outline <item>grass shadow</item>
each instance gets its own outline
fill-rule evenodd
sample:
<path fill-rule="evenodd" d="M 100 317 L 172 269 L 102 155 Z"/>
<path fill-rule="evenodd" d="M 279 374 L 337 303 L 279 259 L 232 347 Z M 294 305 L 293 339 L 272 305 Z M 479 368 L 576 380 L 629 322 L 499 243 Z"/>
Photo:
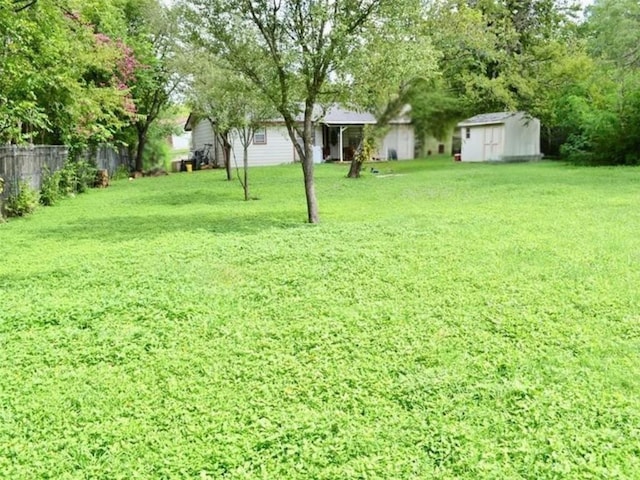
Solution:
<path fill-rule="evenodd" d="M 270 229 L 291 229 L 304 227 L 303 218 L 300 212 L 287 212 L 279 212 L 278 216 L 268 215 L 233 215 L 216 213 L 204 214 L 200 212 L 192 213 L 118 216 L 114 216 L 85 220 L 81 223 L 66 224 L 39 231 L 38 235 L 49 235 L 78 240 L 93 240 L 109 243 L 145 239 L 150 239 L 159 235 L 185 233 L 197 231 L 207 231 L 217 235 L 238 234 L 253 234 Z M 291 220 L 297 218 L 301 221 Z"/>

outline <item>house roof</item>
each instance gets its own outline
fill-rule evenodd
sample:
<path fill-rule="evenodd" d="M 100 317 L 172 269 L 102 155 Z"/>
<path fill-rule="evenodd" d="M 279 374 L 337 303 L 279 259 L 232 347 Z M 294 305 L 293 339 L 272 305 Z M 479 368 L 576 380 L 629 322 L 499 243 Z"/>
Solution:
<path fill-rule="evenodd" d="M 476 115 L 461 122 L 456 126 L 460 127 L 471 126 L 477 125 L 498 124 L 504 123 L 508 119 L 515 116 L 522 116 L 526 114 L 523 112 L 495 112 L 493 113 L 488 113 Z"/>
<path fill-rule="evenodd" d="M 368 112 L 351 110 L 335 104 L 324 110 L 317 104 L 314 109 L 314 122 L 320 123 L 330 126 L 339 126 L 375 124 L 376 120 L 375 116 Z M 405 107 L 399 115 L 388 123 L 392 124 L 410 124 L 410 107 Z M 184 128 L 187 132 L 193 129 L 195 117 L 191 113 L 185 124 Z M 279 116 L 278 118 L 269 119 L 264 123 L 283 123 L 283 119 Z M 298 114 L 295 119 L 301 123 L 304 118 L 302 114 Z"/>
<path fill-rule="evenodd" d="M 360 112 L 346 109 L 338 105 L 331 105 L 319 122 L 329 125 L 342 125 L 365 124 L 375 124 L 376 120 L 374 115 L 368 112 Z"/>
<path fill-rule="evenodd" d="M 344 108 L 336 104 L 329 106 L 326 112 L 318 122 L 328 125 L 356 125 L 375 124 L 376 120 L 375 116 L 369 112 L 360 112 Z M 409 114 L 410 110 L 408 107 L 405 107 L 399 116 L 390 121 L 391 124 L 407 123 L 407 124 L 411 122 Z"/>
<path fill-rule="evenodd" d="M 313 122 L 330 126 L 342 126 L 376 124 L 376 118 L 372 113 L 365 111 L 352 110 L 344 107 L 338 104 L 332 104 L 326 107 L 316 104 L 313 110 Z M 410 107 L 406 106 L 396 118 L 393 119 L 388 123 L 393 124 L 411 123 L 410 114 Z M 296 117 L 296 121 L 300 122 L 304 122 L 304 113 L 300 112 Z M 272 123 L 283 123 L 282 117 L 268 121 Z"/>
<path fill-rule="evenodd" d="M 192 131 L 194 124 L 193 126 L 194 119 L 194 115 L 192 111 L 187 118 L 184 124 L 184 130 L 187 131 Z"/>

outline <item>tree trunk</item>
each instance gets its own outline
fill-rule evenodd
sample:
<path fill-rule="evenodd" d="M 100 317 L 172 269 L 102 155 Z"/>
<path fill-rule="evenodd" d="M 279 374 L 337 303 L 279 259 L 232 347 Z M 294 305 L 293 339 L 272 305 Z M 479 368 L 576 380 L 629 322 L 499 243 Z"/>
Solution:
<path fill-rule="evenodd" d="M 318 205 L 315 192 L 314 179 L 314 170 L 312 146 L 312 127 L 313 101 L 307 100 L 305 107 L 303 132 L 302 135 L 303 145 L 299 145 L 294 119 L 283 114 L 287 128 L 288 133 L 296 151 L 300 157 L 303 172 L 308 218 L 308 223 L 315 224 L 319 222 Z"/>
<path fill-rule="evenodd" d="M 360 157 L 358 155 L 354 155 L 354 157 L 351 162 L 349 172 L 347 176 L 349 178 L 359 178 L 360 176 L 361 171 L 363 163 L 358 157 Z"/>
<path fill-rule="evenodd" d="M 361 143 L 351 162 L 348 178 L 359 178 L 364 161 L 370 160 L 372 150 L 379 139 L 384 137 L 387 126 L 392 119 L 399 115 L 403 108 L 408 91 L 409 85 L 405 85 L 405 90 L 400 92 L 400 95 L 394 100 L 389 102 L 382 113 L 378 116 L 375 124 L 370 127 L 365 126 Z"/>
<path fill-rule="evenodd" d="M 348 173 L 347 178 L 360 178 L 361 171 L 364 161 L 364 156 L 362 155 L 362 151 L 365 147 L 366 142 L 368 138 L 365 138 L 368 133 L 366 130 L 363 130 L 363 136 L 357 149 L 351 161 L 350 168 Z"/>
<path fill-rule="evenodd" d="M 231 144 L 229 141 L 229 131 L 225 132 L 219 132 L 217 135 L 218 142 L 222 147 L 224 166 L 226 172 L 227 180 L 230 181 L 232 180 L 231 150 Z"/>
<path fill-rule="evenodd" d="M 231 144 L 229 141 L 229 131 L 220 134 L 222 141 L 223 152 L 227 181 L 231 181 L 232 179 L 231 151 Z"/>
<path fill-rule="evenodd" d="M 143 157 L 144 151 L 147 141 L 147 135 L 148 127 L 147 125 L 136 128 L 138 140 L 135 157 L 135 171 L 143 171 L 144 166 L 143 163 Z"/>
<path fill-rule="evenodd" d="M 319 222 L 318 206 L 315 191 L 313 165 L 312 156 L 310 155 L 305 159 L 303 160 L 302 165 L 304 180 L 307 205 L 308 218 L 307 219 L 308 223 L 315 224 Z"/>
<path fill-rule="evenodd" d="M 362 139 L 356 152 L 352 159 L 349 172 L 347 176 L 349 178 L 359 178 L 360 176 L 362 167 L 365 161 L 370 161 L 374 150 L 374 146 L 383 135 L 385 132 L 385 126 L 388 121 L 388 117 L 386 115 L 385 117 L 378 119 L 376 124 L 370 127 L 367 125 L 363 130 L 363 134 Z"/>
<path fill-rule="evenodd" d="M 318 205 L 315 192 L 313 155 L 312 146 L 312 123 L 313 103 L 307 103 L 305 110 L 303 134 L 304 157 L 301 162 L 302 164 L 307 204 L 308 219 L 308 223 L 315 224 L 319 222 Z"/>
<path fill-rule="evenodd" d="M 244 145 L 243 158 L 243 168 L 244 182 L 243 180 L 244 197 L 245 201 L 249 201 L 249 196 L 248 173 L 248 143 Z"/>

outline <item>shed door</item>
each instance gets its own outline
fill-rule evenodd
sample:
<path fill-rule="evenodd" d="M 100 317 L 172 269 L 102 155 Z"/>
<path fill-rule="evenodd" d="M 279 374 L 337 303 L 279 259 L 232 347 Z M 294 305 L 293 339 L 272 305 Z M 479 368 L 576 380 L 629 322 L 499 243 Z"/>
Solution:
<path fill-rule="evenodd" d="M 489 125 L 484 128 L 484 137 L 483 160 L 499 160 L 500 156 L 502 153 L 502 144 L 504 125 Z"/>

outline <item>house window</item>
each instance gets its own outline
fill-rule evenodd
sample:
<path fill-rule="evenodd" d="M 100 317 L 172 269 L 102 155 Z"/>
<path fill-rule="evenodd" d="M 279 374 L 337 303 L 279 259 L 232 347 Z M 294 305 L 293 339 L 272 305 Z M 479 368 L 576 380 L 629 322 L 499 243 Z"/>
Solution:
<path fill-rule="evenodd" d="M 259 145 L 263 145 L 267 143 L 266 132 L 266 128 L 264 127 L 260 127 L 255 130 L 254 135 L 253 144 Z"/>
<path fill-rule="evenodd" d="M 466 129 L 466 139 L 470 139 L 471 129 L 472 128 L 468 127 Z"/>
<path fill-rule="evenodd" d="M 438 153 L 440 154 L 444 154 L 445 152 L 445 145 L 443 144 L 439 144 L 438 147 Z"/>

